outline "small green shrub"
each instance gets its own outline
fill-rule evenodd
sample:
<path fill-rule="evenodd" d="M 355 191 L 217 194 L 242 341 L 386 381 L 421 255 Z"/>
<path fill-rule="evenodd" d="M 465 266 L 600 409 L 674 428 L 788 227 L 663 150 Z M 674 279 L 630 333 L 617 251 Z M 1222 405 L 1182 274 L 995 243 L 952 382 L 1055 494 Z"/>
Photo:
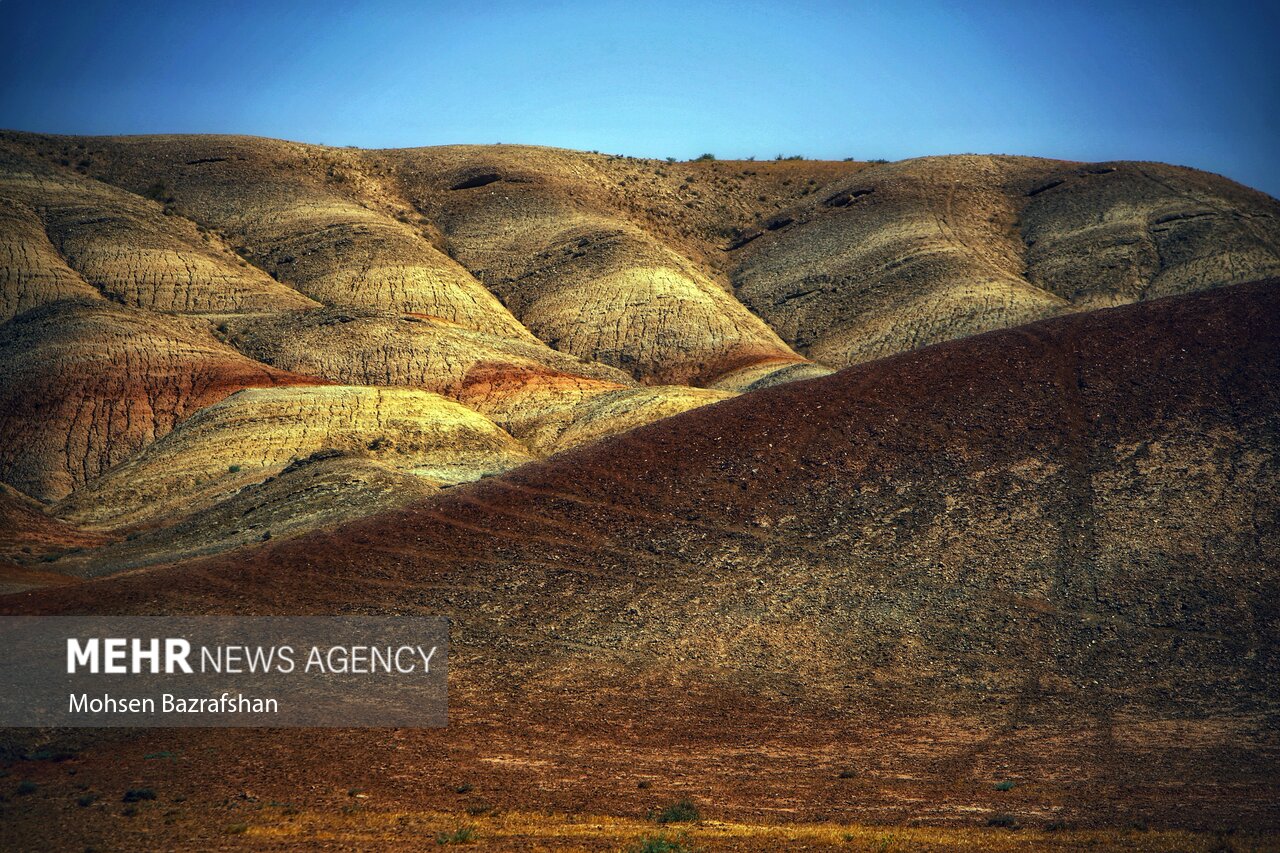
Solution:
<path fill-rule="evenodd" d="M 76 802 L 79 807 L 86 808 L 93 804 L 97 799 L 97 794 L 84 794 L 77 798 Z"/>
<path fill-rule="evenodd" d="M 167 185 L 164 181 L 157 181 L 148 187 L 144 194 L 149 199 L 165 204 L 172 203 L 174 199 Z M 89 161 L 82 161 L 81 166 L 86 168 L 89 164 Z"/>
<path fill-rule="evenodd" d="M 699 820 L 701 815 L 695 804 L 690 800 L 686 798 L 665 808 L 656 815 L 656 821 L 661 824 L 691 822 Z"/>
<path fill-rule="evenodd" d="M 232 464 L 228 466 L 228 471 L 231 473 L 239 473 L 242 469 L 241 465 L 237 464 Z"/>
<path fill-rule="evenodd" d="M 38 788 L 37 784 L 30 780 L 22 780 L 17 786 L 15 790 L 16 795 L 24 796 L 34 793 Z"/>
<path fill-rule="evenodd" d="M 695 162 L 710 161 L 716 161 L 716 156 L 711 153 L 705 153 L 696 158 Z"/>
<path fill-rule="evenodd" d="M 125 792 L 121 800 L 126 803 L 134 803 L 142 801 L 156 800 L 156 793 L 151 788 L 141 788 L 137 789 L 130 789 Z"/>
<path fill-rule="evenodd" d="M 643 836 L 627 848 L 627 853 L 692 853 L 692 849 L 683 836 L 676 838 L 669 838 L 664 834 Z"/>
<path fill-rule="evenodd" d="M 986 825 L 990 827 L 1013 829 L 1020 828 L 1017 819 L 1011 815 L 1003 814 L 997 814 L 989 818 Z"/>
<path fill-rule="evenodd" d="M 476 831 L 473 827 L 467 826 L 461 826 L 451 832 L 442 832 L 438 834 L 436 840 L 438 845 L 457 844 L 462 844 L 469 843 L 475 840 Z"/>
<path fill-rule="evenodd" d="M 1016 787 L 1016 782 L 1012 780 L 1004 780 L 995 784 L 995 790 L 1004 792 L 1012 790 Z"/>

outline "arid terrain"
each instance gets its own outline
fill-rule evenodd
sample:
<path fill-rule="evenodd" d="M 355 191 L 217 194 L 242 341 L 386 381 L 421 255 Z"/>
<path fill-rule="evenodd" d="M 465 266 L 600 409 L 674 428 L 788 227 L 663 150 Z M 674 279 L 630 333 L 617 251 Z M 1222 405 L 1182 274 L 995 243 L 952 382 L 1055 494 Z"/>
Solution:
<path fill-rule="evenodd" d="M 671 162 L 514 145 L 360 151 L 244 137 L 59 137 L 0 133 L 0 592 L 0 613 L 439 614 L 451 619 L 450 726 L 437 730 L 7 731 L 0 746 L 0 847 L 18 849 L 399 848 L 457 842 L 495 850 L 620 850 L 660 832 L 700 850 L 1280 849 L 1280 201 L 1213 175 L 1175 166 L 969 155 L 891 162 Z M 702 819 L 658 825 L 663 809 L 687 798 Z"/>

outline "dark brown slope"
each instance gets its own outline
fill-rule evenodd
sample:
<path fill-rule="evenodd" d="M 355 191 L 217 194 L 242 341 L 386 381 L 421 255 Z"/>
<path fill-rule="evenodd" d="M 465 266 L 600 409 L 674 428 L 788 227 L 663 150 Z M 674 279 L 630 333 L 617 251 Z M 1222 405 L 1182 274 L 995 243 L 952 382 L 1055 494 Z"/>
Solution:
<path fill-rule="evenodd" d="M 110 543 L 111 537 L 81 530 L 45 514 L 44 509 L 36 500 L 0 482 L 0 593 L 20 591 L 53 583 L 64 583 L 72 581 L 59 573 L 48 571 L 45 564 L 60 554 L 76 552 Z"/>
<path fill-rule="evenodd" d="M 1009 811 L 1025 822 L 1060 820 L 1278 829 L 1280 559 L 1280 289 L 1266 282 L 1058 319 L 950 343 L 710 406 L 329 534 L 279 544 L 252 554 L 3 599 L 6 612 L 90 611 L 434 612 L 455 620 L 451 726 L 446 732 L 402 732 L 392 749 L 380 733 L 344 732 L 317 744 L 302 733 L 272 733 L 269 748 L 290 754 L 288 769 L 268 761 L 235 764 L 259 796 L 327 803 L 317 791 L 366 783 L 384 808 L 458 807 L 446 780 L 471 778 L 498 805 L 642 813 L 660 797 L 695 796 L 712 816 L 810 817 L 967 822 Z M 165 780 L 210 806 L 241 779 L 203 793 L 193 779 L 268 744 L 251 732 L 182 735 L 191 763 Z M 174 734 L 143 736 L 137 747 L 173 749 Z M 658 793 L 637 792 L 636 775 L 661 780 Z M 999 779 L 1017 780 L 1016 794 L 994 793 Z M 848 766 L 859 778 L 846 784 L 835 777 Z"/>

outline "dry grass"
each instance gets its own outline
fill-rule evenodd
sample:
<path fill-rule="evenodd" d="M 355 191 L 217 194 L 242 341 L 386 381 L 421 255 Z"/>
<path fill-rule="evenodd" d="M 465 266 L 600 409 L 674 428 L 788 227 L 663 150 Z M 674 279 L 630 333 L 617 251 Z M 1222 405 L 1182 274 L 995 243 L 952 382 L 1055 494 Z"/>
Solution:
<path fill-rule="evenodd" d="M 1280 838 L 1180 831 L 1094 830 L 1039 831 L 986 828 L 885 827 L 833 824 L 749 824 L 706 821 L 664 831 L 667 837 L 680 840 L 696 851 L 838 850 L 853 853 L 928 853 L 932 851 L 988 851 L 992 853 L 1027 851 L 1108 850 L 1160 853 L 1214 851 L 1280 851 Z M 505 812 L 479 816 L 438 812 L 384 812 L 358 811 L 342 814 L 307 812 L 263 819 L 249 826 L 246 835 L 267 843 L 356 845 L 363 849 L 377 847 L 398 848 L 417 839 L 425 843 L 465 825 L 474 829 L 473 839 L 466 845 L 478 850 L 577 851 L 620 851 L 642 838 L 663 832 L 651 822 L 610 816 L 573 816 L 524 812 Z"/>

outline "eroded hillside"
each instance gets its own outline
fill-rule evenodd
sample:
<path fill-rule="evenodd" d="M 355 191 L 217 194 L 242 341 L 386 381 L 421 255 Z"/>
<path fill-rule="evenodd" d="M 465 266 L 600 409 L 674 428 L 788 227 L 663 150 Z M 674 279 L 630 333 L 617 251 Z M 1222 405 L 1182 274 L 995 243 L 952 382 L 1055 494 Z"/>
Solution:
<path fill-rule="evenodd" d="M 129 540 L 95 556 L 52 547 L 16 557 L 28 567 L 94 574 L 165 559 L 191 552 L 193 528 L 209 542 L 242 545 L 401 505 L 396 481 L 414 496 L 494 473 L 705 405 L 930 344 L 1049 317 L 1259 279 L 1280 272 L 1280 204 L 1219 177 L 1162 164 L 1080 164 L 1020 157 L 940 157 L 898 162 L 671 162 L 522 146 L 474 146 L 368 151 L 245 137 L 60 137 L 3 132 L 0 154 L 0 481 L 41 503 L 49 518 Z M 332 452 L 322 480 L 351 488 L 303 488 L 289 466 Z M 229 509 L 241 502 L 293 507 L 241 523 Z"/>

